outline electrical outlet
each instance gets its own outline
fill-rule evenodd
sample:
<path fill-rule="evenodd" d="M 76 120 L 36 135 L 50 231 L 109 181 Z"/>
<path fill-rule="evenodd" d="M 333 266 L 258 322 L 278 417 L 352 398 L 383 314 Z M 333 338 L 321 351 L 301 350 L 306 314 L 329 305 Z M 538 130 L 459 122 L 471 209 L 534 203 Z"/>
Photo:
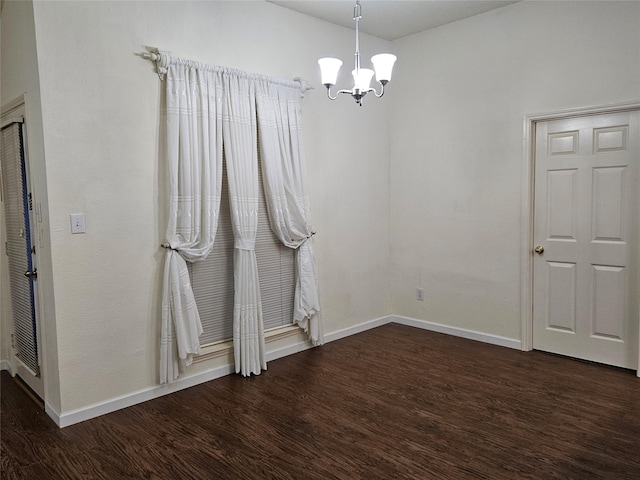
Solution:
<path fill-rule="evenodd" d="M 424 301 L 424 288 L 417 288 L 416 291 L 416 299 L 419 301 Z"/>
<path fill-rule="evenodd" d="M 70 214 L 71 229 L 71 233 L 76 234 L 85 233 L 85 219 L 84 214 Z"/>

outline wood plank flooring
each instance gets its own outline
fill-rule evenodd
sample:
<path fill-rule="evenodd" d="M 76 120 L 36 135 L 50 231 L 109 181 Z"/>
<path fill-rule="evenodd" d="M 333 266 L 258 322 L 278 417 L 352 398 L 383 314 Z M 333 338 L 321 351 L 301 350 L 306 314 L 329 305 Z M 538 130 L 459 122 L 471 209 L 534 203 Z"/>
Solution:
<path fill-rule="evenodd" d="M 640 381 L 633 372 L 563 358 L 539 352 L 522 352 L 395 324 L 391 324 L 270 363 L 268 371 L 257 377 L 229 376 L 60 430 L 17 388 L 6 371 L 1 376 L 1 475 L 3 479 L 472 479 L 640 479 Z"/>

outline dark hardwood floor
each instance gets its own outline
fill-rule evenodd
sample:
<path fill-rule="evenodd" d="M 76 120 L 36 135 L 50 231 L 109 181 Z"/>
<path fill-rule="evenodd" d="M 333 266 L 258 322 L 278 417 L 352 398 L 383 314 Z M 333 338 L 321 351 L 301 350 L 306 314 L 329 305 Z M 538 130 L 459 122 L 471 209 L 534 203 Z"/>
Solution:
<path fill-rule="evenodd" d="M 60 430 L 16 385 L 6 371 L 1 376 L 1 471 L 3 479 L 399 479 L 640 479 L 640 381 L 633 372 L 577 361 L 539 352 L 523 352 L 398 325 L 392 324 L 269 363 L 269 370 L 256 378 L 229 376 Z"/>

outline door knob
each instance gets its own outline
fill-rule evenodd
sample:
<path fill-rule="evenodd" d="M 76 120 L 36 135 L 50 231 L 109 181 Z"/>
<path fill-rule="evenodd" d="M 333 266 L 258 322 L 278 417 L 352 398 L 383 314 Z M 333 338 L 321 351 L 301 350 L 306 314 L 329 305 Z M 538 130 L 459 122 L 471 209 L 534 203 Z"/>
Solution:
<path fill-rule="evenodd" d="M 30 277 L 37 278 L 37 269 L 32 270 L 34 271 L 29 270 L 25 272 L 24 271 L 24 275 L 28 278 L 32 278 Z"/>
<path fill-rule="evenodd" d="M 542 255 L 544 251 L 544 247 L 542 246 L 536 246 L 534 250 L 536 254 Z"/>

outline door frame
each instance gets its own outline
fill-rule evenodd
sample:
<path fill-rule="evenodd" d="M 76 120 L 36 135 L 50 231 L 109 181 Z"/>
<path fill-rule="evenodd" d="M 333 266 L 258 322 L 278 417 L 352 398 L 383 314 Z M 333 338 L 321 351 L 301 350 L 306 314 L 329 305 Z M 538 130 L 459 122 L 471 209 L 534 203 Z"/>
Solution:
<path fill-rule="evenodd" d="M 534 213 L 535 201 L 534 197 L 535 167 L 535 147 L 536 125 L 541 122 L 587 116 L 635 111 L 640 111 L 640 100 L 631 102 L 619 104 L 595 106 L 532 114 L 525 114 L 523 125 L 523 157 L 521 214 L 522 221 L 521 232 L 521 350 L 530 352 L 533 348 L 533 254 Z M 640 377 L 640 348 L 639 351 L 639 367 L 636 374 Z M 637 219 L 640 226 L 640 213 Z"/>

